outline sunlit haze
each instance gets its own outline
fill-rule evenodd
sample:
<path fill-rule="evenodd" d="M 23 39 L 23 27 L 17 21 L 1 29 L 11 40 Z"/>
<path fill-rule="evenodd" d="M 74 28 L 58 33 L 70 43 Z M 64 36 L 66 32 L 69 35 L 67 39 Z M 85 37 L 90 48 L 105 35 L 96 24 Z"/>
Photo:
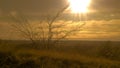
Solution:
<path fill-rule="evenodd" d="M 77 28 L 76 24 L 78 23 L 80 24 L 84 22 L 87 23 L 79 30 L 81 31 L 74 33 L 76 34 L 72 34 L 68 37 L 66 38 L 75 39 L 97 39 L 120 40 L 120 4 L 120 0 L 0 0 L 0 39 L 15 39 L 19 40 L 20 39 L 24 39 L 23 36 L 19 35 L 22 34 L 18 31 L 12 26 L 10 26 L 19 22 L 16 22 L 11 15 L 15 16 L 18 20 L 22 16 L 28 19 L 28 20 L 35 32 L 37 32 L 42 28 L 38 28 L 40 24 L 41 21 L 45 22 L 47 19 L 55 17 L 56 14 L 64 8 L 66 7 L 65 11 L 60 14 L 58 18 L 57 17 L 53 25 L 57 25 L 58 28 L 60 26 L 57 24 L 63 25 L 65 26 L 60 28 L 62 28 L 69 31 L 69 29 L 73 29 L 73 25 L 75 29 L 76 28 Z M 23 18 L 22 22 L 23 20 L 22 24 L 26 24 L 26 22 Z M 62 29 L 58 29 L 59 32 Z M 18 29 L 20 27 L 19 25 Z M 68 5 L 69 3 L 69 7 Z M 17 17 L 18 15 L 18 19 Z M 65 32 L 64 30 L 63 32 Z"/>

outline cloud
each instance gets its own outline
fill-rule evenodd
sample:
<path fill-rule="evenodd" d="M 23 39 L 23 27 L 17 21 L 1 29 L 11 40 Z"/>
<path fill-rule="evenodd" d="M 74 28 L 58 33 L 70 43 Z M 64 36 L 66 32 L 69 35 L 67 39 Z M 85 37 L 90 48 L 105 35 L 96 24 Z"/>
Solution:
<path fill-rule="evenodd" d="M 91 39 L 95 38 L 100 39 L 120 39 L 120 20 L 114 19 L 112 20 L 108 20 L 110 21 L 104 20 L 97 21 L 97 20 L 86 21 L 86 25 L 81 29 L 83 30 L 79 32 L 74 34 L 75 35 L 72 35 L 68 38 L 80 38 L 84 39 L 82 38 Z M 11 27 L 11 23 L 9 22 L 0 22 L 0 38 L 11 39 L 21 39 L 21 37 L 18 32 L 17 32 L 12 28 Z M 39 21 L 37 20 L 35 21 L 31 21 L 32 23 L 33 28 L 35 26 L 39 26 L 36 24 L 39 24 Z M 59 23 L 71 23 L 71 21 L 61 21 L 63 20 L 59 21 Z M 71 28 L 71 25 L 67 25 L 67 28 L 64 29 L 67 29 Z M 73 24 L 75 25 L 76 23 L 74 22 Z"/>
<path fill-rule="evenodd" d="M 13 10 L 25 12 L 35 12 L 33 13 L 38 12 L 45 12 L 57 9 L 62 7 L 65 3 L 63 1 L 65 0 L 0 0 L 0 8 L 6 12 L 13 11 Z"/>
<path fill-rule="evenodd" d="M 120 0 L 92 0 L 91 8 L 98 11 L 108 11 L 106 12 L 110 11 L 108 12 L 114 11 L 118 11 L 119 9 L 120 3 L 119 5 L 120 1 Z"/>
<path fill-rule="evenodd" d="M 17 11 L 28 12 L 34 13 L 38 12 L 42 12 L 43 14 L 43 12 L 52 11 L 58 9 L 59 9 L 65 5 L 66 5 L 67 1 L 68 0 L 0 0 L 0 7 L 3 11 L 4 9 L 4 12 L 7 12 L 15 10 Z M 120 11 L 119 6 L 120 6 L 119 2 L 120 4 L 120 0 L 91 0 L 92 2 L 90 8 L 91 10 L 100 11 L 98 12 L 103 11 L 111 12 L 115 11 L 113 12 Z"/>

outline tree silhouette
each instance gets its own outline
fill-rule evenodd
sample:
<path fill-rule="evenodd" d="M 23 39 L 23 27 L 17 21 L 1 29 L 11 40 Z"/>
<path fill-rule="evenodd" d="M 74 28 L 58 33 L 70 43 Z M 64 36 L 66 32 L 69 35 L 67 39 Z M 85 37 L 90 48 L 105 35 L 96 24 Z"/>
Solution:
<path fill-rule="evenodd" d="M 86 23 L 76 23 L 76 25 L 73 25 L 71 24 L 73 24 L 73 21 L 69 22 L 71 23 L 65 23 L 67 22 L 63 21 L 60 23 L 56 23 L 60 21 L 59 18 L 62 14 L 64 14 L 63 12 L 70 6 L 68 5 L 67 5 L 55 14 L 53 15 L 48 15 L 44 16 L 44 19 L 41 19 L 39 24 L 40 25 L 35 28 L 34 25 L 32 25 L 30 20 L 23 15 L 22 14 L 13 16 L 12 14 L 12 19 L 14 20 L 15 24 L 12 25 L 15 29 L 21 33 L 22 37 L 24 37 L 24 38 L 29 40 L 34 44 L 38 44 L 43 47 L 48 48 L 49 48 L 55 45 L 60 41 L 71 35 L 73 34 L 71 33 L 75 33 L 80 31 L 81 29 L 85 24 Z M 72 25 L 72 26 L 71 26 L 68 29 L 68 25 L 70 25 Z"/>

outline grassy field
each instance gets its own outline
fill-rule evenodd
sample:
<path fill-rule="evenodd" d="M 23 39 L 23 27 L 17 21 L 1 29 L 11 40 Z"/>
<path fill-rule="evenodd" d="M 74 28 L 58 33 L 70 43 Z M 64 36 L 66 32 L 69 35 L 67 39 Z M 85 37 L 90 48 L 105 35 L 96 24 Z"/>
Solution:
<path fill-rule="evenodd" d="M 59 43 L 59 45 L 50 49 L 38 48 L 33 48 L 33 44 L 32 46 L 28 43 L 30 42 L 22 41 L 13 41 L 7 40 L 9 41 L 1 41 L 0 44 L 0 68 L 120 68 L 120 49 L 119 42 L 117 41 L 113 42 L 103 41 L 66 41 Z"/>

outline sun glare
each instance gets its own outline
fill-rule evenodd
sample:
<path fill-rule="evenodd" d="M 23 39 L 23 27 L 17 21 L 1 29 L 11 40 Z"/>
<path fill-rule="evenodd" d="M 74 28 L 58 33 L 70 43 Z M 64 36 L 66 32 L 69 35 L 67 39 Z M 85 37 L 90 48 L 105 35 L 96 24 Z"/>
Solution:
<path fill-rule="evenodd" d="M 92 0 L 69 0 L 70 7 L 72 12 L 75 13 L 84 13 L 88 12 L 88 7 L 91 1 Z"/>

